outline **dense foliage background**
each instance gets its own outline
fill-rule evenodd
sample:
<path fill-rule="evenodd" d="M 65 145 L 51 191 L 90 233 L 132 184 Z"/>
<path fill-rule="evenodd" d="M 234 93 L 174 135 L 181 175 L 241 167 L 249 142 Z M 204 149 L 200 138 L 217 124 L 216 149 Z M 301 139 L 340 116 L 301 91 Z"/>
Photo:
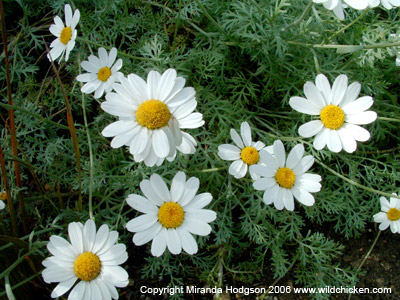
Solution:
<path fill-rule="evenodd" d="M 351 266 L 343 266 L 339 261 L 347 242 L 363 238 L 367 228 L 374 228 L 372 215 L 380 210 L 379 193 L 398 192 L 399 164 L 399 68 L 395 64 L 396 49 L 387 44 L 400 41 L 389 37 L 391 33 L 399 33 L 399 9 L 387 10 L 378 7 L 367 11 L 346 10 L 346 19 L 340 22 L 330 10 L 306 0 L 252 0 L 140 1 L 128 0 L 70 1 L 71 5 L 81 11 L 77 43 L 68 61 L 56 66 L 71 105 L 80 153 L 80 165 L 68 127 L 65 103 L 60 84 L 46 56 L 46 47 L 54 38 L 48 30 L 56 14 L 63 18 L 64 0 L 8 0 L 4 3 L 11 79 L 10 85 L 14 106 L 18 156 L 12 155 L 4 52 L 0 55 L 1 67 L 1 144 L 6 172 L 1 179 L 7 178 L 13 204 L 15 221 L 7 208 L 1 212 L 0 259 L 0 298 L 6 296 L 1 287 L 10 286 L 17 299 L 49 297 L 52 287 L 41 280 L 42 260 L 49 254 L 45 246 L 51 234 L 65 236 L 68 222 L 85 220 L 89 218 L 88 198 L 92 197 L 94 217 L 98 225 L 105 223 L 120 233 L 120 241 L 128 246 L 129 261 L 125 264 L 131 278 L 130 286 L 119 291 L 121 299 L 139 299 L 138 285 L 149 281 L 155 286 L 179 285 L 216 286 L 269 286 L 286 275 L 292 278 L 296 287 L 354 286 L 362 273 Z M 97 100 L 80 92 L 81 84 L 74 79 L 81 73 L 80 63 L 100 47 L 116 47 L 123 64 L 123 74 L 135 73 L 144 78 L 150 70 L 164 71 L 172 67 L 196 89 L 197 110 L 203 114 L 204 126 L 191 132 L 199 144 L 194 155 L 180 155 L 172 162 L 165 161 L 162 166 L 149 168 L 142 163 L 135 163 L 126 148 L 111 149 L 110 140 L 100 135 L 103 128 L 116 119 L 99 108 L 104 98 Z M 124 225 L 137 214 L 126 204 L 125 197 L 131 193 L 141 194 L 138 183 L 154 173 L 160 174 L 168 183 L 179 169 L 200 179 L 200 192 L 209 192 L 214 196 L 209 208 L 217 212 L 217 220 L 211 224 L 213 231 L 209 237 L 196 237 L 200 250 L 197 255 L 171 255 L 168 251 L 160 258 L 151 257 L 148 245 L 135 247 Z M 250 176 L 238 180 L 228 174 L 227 163 L 217 156 L 219 144 L 232 143 L 229 133 L 230 127 L 238 130 L 242 121 L 250 122 L 253 136 L 268 145 L 280 138 L 288 151 L 300 142 L 316 160 L 311 172 L 322 175 L 322 190 L 315 194 L 316 204 L 307 208 L 296 201 L 295 211 L 279 211 L 262 203 L 262 193 L 254 190 Z M 350 82 L 359 81 L 362 85 L 361 95 L 371 95 L 375 100 L 372 110 L 378 113 L 378 121 L 366 126 L 372 137 L 367 143 L 359 143 L 356 152 L 334 154 L 327 150 L 317 151 L 312 146 L 312 139 L 303 139 L 298 134 L 298 127 L 311 119 L 291 109 L 288 103 L 290 96 L 304 96 L 302 89 L 305 82 L 314 80 L 318 73 L 324 73 L 332 82 L 340 74 L 347 74 Z M 13 159 L 19 163 L 21 184 L 17 182 Z M 329 294 L 314 294 L 312 299 L 329 299 Z M 172 297 L 189 299 L 187 294 Z M 78 204 L 81 197 L 82 210 Z"/>

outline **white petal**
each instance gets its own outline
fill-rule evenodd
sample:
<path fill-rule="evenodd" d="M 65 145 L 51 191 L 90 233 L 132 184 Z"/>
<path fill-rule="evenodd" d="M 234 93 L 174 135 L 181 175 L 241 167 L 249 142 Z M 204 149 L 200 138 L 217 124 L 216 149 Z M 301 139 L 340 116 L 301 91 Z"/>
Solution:
<path fill-rule="evenodd" d="M 268 152 L 266 150 L 262 150 L 258 153 L 260 154 L 261 161 L 270 169 L 274 172 L 280 167 L 278 163 L 274 157 Z M 264 175 L 259 174 L 257 175 L 265 176 L 267 175 Z"/>
<path fill-rule="evenodd" d="M 293 194 L 293 195 L 298 201 L 307 206 L 311 206 L 315 203 L 315 199 L 314 198 L 310 193 L 303 189 L 299 189 L 298 187 L 294 186 L 293 186 L 291 190 Z"/>
<path fill-rule="evenodd" d="M 147 80 L 147 95 L 148 99 L 156 99 L 158 100 L 156 96 L 158 92 L 158 87 L 159 81 L 161 77 L 160 73 L 156 71 L 151 71 L 148 73 Z"/>
<path fill-rule="evenodd" d="M 240 159 L 240 154 L 241 152 L 239 148 L 233 145 L 227 144 L 223 144 L 218 147 L 218 151 L 219 149 L 218 155 L 221 159 L 229 161 L 236 160 Z"/>
<path fill-rule="evenodd" d="M 173 254 L 177 254 L 181 253 L 182 247 L 180 239 L 178 234 L 175 229 L 167 229 L 166 240 L 169 251 Z"/>
<path fill-rule="evenodd" d="M 359 141 L 364 142 L 370 139 L 370 135 L 369 131 L 364 128 L 357 125 L 350 124 L 346 124 L 346 128 L 345 126 L 346 131 L 350 133 L 356 141 Z"/>
<path fill-rule="evenodd" d="M 65 18 L 66 26 L 69 27 L 71 26 L 72 16 L 72 10 L 70 5 L 68 4 L 66 4 L 64 8 L 65 14 Z"/>
<path fill-rule="evenodd" d="M 134 242 L 136 246 L 144 245 L 145 244 L 151 240 L 161 231 L 162 227 L 162 225 L 161 224 L 157 222 L 147 229 L 143 231 L 135 233 L 135 234 L 133 237 L 133 242 Z"/>
<path fill-rule="evenodd" d="M 318 75 L 317 76 L 315 82 L 318 89 L 322 94 L 324 97 L 324 106 L 329 104 L 328 100 L 330 96 L 331 91 L 331 87 L 329 81 L 325 75 L 321 74 L 320 74 Z"/>
<path fill-rule="evenodd" d="M 346 92 L 347 88 L 348 79 L 346 75 L 342 74 L 337 77 L 332 87 L 331 97 L 329 102 L 334 105 L 339 105 L 341 102 Z"/>
<path fill-rule="evenodd" d="M 159 83 L 157 92 L 155 100 L 156 99 L 157 99 L 161 101 L 165 101 L 169 95 L 173 88 L 177 75 L 175 70 L 173 69 L 167 69 L 162 75 Z"/>
<path fill-rule="evenodd" d="M 284 206 L 287 210 L 292 211 L 294 210 L 294 201 L 292 193 L 289 189 L 281 189 L 284 191 L 283 196 L 283 200 Z"/>
<path fill-rule="evenodd" d="M 179 205 L 184 206 L 188 204 L 194 197 L 198 190 L 199 186 L 200 183 L 198 178 L 194 177 L 192 177 L 188 179 L 186 183 L 185 182 L 184 192 L 180 199 L 177 201 Z"/>
<path fill-rule="evenodd" d="M 77 277 L 73 277 L 68 280 L 62 281 L 55 287 L 51 294 L 51 297 L 54 298 L 60 297 L 63 295 L 73 286 L 77 279 Z"/>
<path fill-rule="evenodd" d="M 110 124 L 103 129 L 102 134 L 103 136 L 108 137 L 112 137 L 123 134 L 129 131 L 135 127 L 135 126 L 139 126 L 136 122 L 120 120 Z"/>
<path fill-rule="evenodd" d="M 311 82 L 307 82 L 304 86 L 304 93 L 308 100 L 312 103 L 314 107 L 316 107 L 320 110 L 324 107 L 325 103 L 326 102 L 324 97 L 321 93 L 319 89 Z"/>
<path fill-rule="evenodd" d="M 280 168 L 285 166 L 286 155 L 285 150 L 283 143 L 279 140 L 276 140 L 273 145 L 273 150 L 274 156 L 278 165 Z"/>
<path fill-rule="evenodd" d="M 323 123 L 319 120 L 314 120 L 309 122 L 308 122 L 300 126 L 298 130 L 300 136 L 307 138 L 311 137 L 315 135 L 320 132 L 323 127 L 324 127 Z"/>
<path fill-rule="evenodd" d="M 143 193 L 147 199 L 148 199 L 156 205 L 159 206 L 160 206 L 165 202 L 161 199 L 163 198 L 158 197 L 157 193 L 153 190 L 152 186 L 149 180 L 142 180 L 140 183 L 140 188 Z"/>
<path fill-rule="evenodd" d="M 305 99 L 306 98 L 299 97 L 295 96 L 297 97 L 291 97 L 289 103 L 290 106 L 295 110 L 302 113 L 310 115 L 319 115 L 321 111 L 321 109 L 316 106 L 310 101 Z"/>
<path fill-rule="evenodd" d="M 278 185 L 276 184 L 270 189 L 265 191 L 263 195 L 263 202 L 268 205 L 274 202 L 275 198 L 276 198 L 279 191 L 280 190 Z"/>
<path fill-rule="evenodd" d="M 284 199 L 283 201 L 284 195 L 284 188 L 282 188 L 278 186 L 278 192 L 276 194 L 273 202 L 276 209 L 279 210 L 283 210 L 284 206 Z"/>
<path fill-rule="evenodd" d="M 243 142 L 245 146 L 250 146 L 251 144 L 251 130 L 249 124 L 247 122 L 243 122 L 241 125 L 241 135 Z"/>
<path fill-rule="evenodd" d="M 299 189 L 303 189 L 311 193 L 318 192 L 321 190 L 321 185 L 320 183 L 313 180 L 303 179 L 299 180 L 298 181 L 296 177 L 296 184 L 298 185 Z"/>
<path fill-rule="evenodd" d="M 347 122 L 352 124 L 361 125 L 367 124 L 371 123 L 375 121 L 377 117 L 377 113 L 373 111 L 366 111 L 356 114 L 350 114 L 346 115 L 345 120 Z"/>
<path fill-rule="evenodd" d="M 185 87 L 172 97 L 168 97 L 165 101 L 166 104 L 168 104 L 168 106 L 175 107 L 186 103 L 192 100 L 195 100 L 195 92 L 194 88 L 190 87 Z"/>
<path fill-rule="evenodd" d="M 353 153 L 356 149 L 357 148 L 357 144 L 353 136 L 349 130 L 344 129 L 346 128 L 342 128 L 336 132 L 338 133 L 344 150 L 349 153 Z"/>
<path fill-rule="evenodd" d="M 170 147 L 173 146 L 169 144 L 168 138 L 164 131 L 161 129 L 155 129 L 157 130 L 153 130 L 153 132 L 152 143 L 154 152 L 158 157 L 163 158 L 167 157 L 170 151 Z"/>
<path fill-rule="evenodd" d="M 73 222 L 69 224 L 68 229 L 69 238 L 71 242 L 73 248 L 77 250 L 78 253 L 83 253 L 84 251 L 83 246 L 82 227 L 83 227 L 82 224 L 74 222 Z"/>
<path fill-rule="evenodd" d="M 211 226 L 209 225 L 205 222 L 194 219 L 185 219 L 183 223 L 181 225 L 182 229 L 184 229 L 190 232 L 190 233 L 202 236 L 206 236 L 206 235 L 210 234 L 211 230 Z"/>
<path fill-rule="evenodd" d="M 357 0 L 343 0 L 351 7 L 360 10 L 362 10 L 368 7 L 368 1 L 364 0 L 365 1 Z"/>
<path fill-rule="evenodd" d="M 185 212 L 185 218 L 194 219 L 208 223 L 212 222 L 216 219 L 217 215 L 214 211 L 206 209 L 201 209 L 197 210 L 194 210 L 189 212 Z"/>
<path fill-rule="evenodd" d="M 258 179 L 253 183 L 253 187 L 257 190 L 265 190 L 269 189 L 276 184 L 276 180 L 272 177 L 265 177 Z"/>
<path fill-rule="evenodd" d="M 80 281 L 71 291 L 69 295 L 68 300 L 78 300 L 82 299 L 82 298 L 85 293 L 85 287 L 86 287 L 85 283 L 88 283 L 85 281 Z"/>
<path fill-rule="evenodd" d="M 110 68 L 111 68 L 116 58 L 117 54 L 117 49 L 114 47 L 110 50 L 107 62 L 107 66 Z M 121 63 L 122 66 L 122 60 L 119 60 Z"/>
<path fill-rule="evenodd" d="M 64 239 L 58 236 L 54 235 L 50 237 L 50 241 L 55 248 L 61 253 L 63 254 L 63 258 L 74 259 L 79 253 L 73 246 Z M 57 255 L 52 253 L 52 254 L 57 256 Z"/>
<path fill-rule="evenodd" d="M 343 107 L 348 104 L 351 103 L 356 100 L 361 90 L 361 84 L 358 82 L 354 82 L 348 86 L 347 91 L 341 104 L 341 107 Z"/>
<path fill-rule="evenodd" d="M 236 131 L 237 130 L 232 129 L 230 130 L 230 134 L 232 138 L 232 139 L 239 148 L 242 149 L 244 148 L 244 145 L 240 136 L 239 135 Z"/>
<path fill-rule="evenodd" d="M 193 236 L 188 232 L 180 227 L 179 226 L 176 230 L 180 238 L 183 250 L 189 254 L 192 255 L 198 252 L 198 246 Z"/>
<path fill-rule="evenodd" d="M 166 228 L 162 228 L 161 232 L 157 235 L 154 238 L 151 247 L 151 251 L 152 255 L 157 257 L 161 256 L 164 252 L 166 248 L 167 243 L 166 240 L 166 236 L 167 232 Z"/>
<path fill-rule="evenodd" d="M 190 211 L 199 209 L 203 208 L 209 204 L 212 200 L 212 195 L 209 193 L 203 193 L 196 195 L 192 200 L 192 201 L 187 204 L 188 205 L 183 206 L 185 211 Z"/>
<path fill-rule="evenodd" d="M 320 150 L 324 148 L 327 143 L 329 133 L 329 129 L 325 128 L 322 128 L 322 129 L 316 136 L 314 140 L 313 145 L 315 149 Z"/>
<path fill-rule="evenodd" d="M 138 232 L 143 231 L 149 228 L 155 223 L 157 222 L 157 216 L 156 216 L 152 214 L 144 214 L 131 220 L 126 224 L 126 229 L 131 232 Z"/>
<path fill-rule="evenodd" d="M 308 155 L 308 156 L 303 157 L 300 162 L 293 170 L 293 172 L 297 175 L 303 174 L 309 170 L 313 164 L 314 162 L 314 158 L 312 155 Z"/>
<path fill-rule="evenodd" d="M 96 234 L 96 236 L 92 250 L 93 253 L 98 253 L 103 247 L 107 241 L 109 237 L 109 230 L 108 225 L 104 224 L 99 228 L 99 229 Z"/>
<path fill-rule="evenodd" d="M 304 147 L 302 144 L 298 144 L 291 150 L 287 158 L 286 164 L 286 168 L 287 167 L 291 169 L 295 168 L 302 158 L 304 154 Z"/>
<path fill-rule="evenodd" d="M 247 171 L 247 164 L 246 164 L 241 160 L 236 160 L 230 165 L 229 169 L 229 173 L 235 177 L 236 179 L 241 178 L 245 176 Z"/>
<path fill-rule="evenodd" d="M 133 154 L 138 154 L 144 151 L 148 142 L 149 136 L 148 138 L 147 128 L 140 126 L 139 128 L 139 132 L 135 135 L 131 142 L 130 147 L 130 153 Z"/>
<path fill-rule="evenodd" d="M 341 141 L 337 132 L 337 130 L 330 130 L 329 133 L 327 143 L 328 149 L 333 152 L 337 153 L 341 151 L 342 149 L 342 145 Z"/>
<path fill-rule="evenodd" d="M 93 220 L 89 219 L 90 220 L 87 220 L 83 228 L 83 236 L 84 252 L 91 252 L 94 245 L 95 240 L 96 236 L 96 226 Z"/>
<path fill-rule="evenodd" d="M 163 200 L 163 202 L 167 202 L 171 201 L 169 190 L 166 184 L 160 175 L 156 174 L 152 174 L 150 178 L 150 182 L 153 190 L 155 192 L 159 199 Z"/>
<path fill-rule="evenodd" d="M 177 172 L 173 179 L 171 184 L 170 195 L 171 201 L 176 202 L 180 199 L 184 192 L 186 180 L 186 176 L 184 172 L 180 171 L 181 172 Z"/>
<path fill-rule="evenodd" d="M 373 98 L 369 96 L 365 96 L 360 98 L 342 107 L 343 110 L 346 115 L 349 114 L 355 114 L 363 112 L 370 108 L 373 104 Z"/>
<path fill-rule="evenodd" d="M 156 205 L 155 205 L 145 197 L 135 194 L 130 194 L 126 200 L 128 204 L 129 205 L 136 210 L 143 213 L 150 214 L 156 214 L 158 213 L 158 209 Z"/>
<path fill-rule="evenodd" d="M 276 170 L 274 169 L 272 169 L 262 165 L 258 165 L 259 164 L 255 165 L 251 165 L 250 167 L 250 171 L 253 172 L 258 175 L 264 177 L 274 177 L 275 175 Z"/>

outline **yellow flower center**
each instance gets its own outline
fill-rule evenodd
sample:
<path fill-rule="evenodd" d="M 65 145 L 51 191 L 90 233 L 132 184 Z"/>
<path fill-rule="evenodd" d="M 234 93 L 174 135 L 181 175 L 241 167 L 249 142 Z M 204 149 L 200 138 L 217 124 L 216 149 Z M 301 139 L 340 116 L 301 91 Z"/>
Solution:
<path fill-rule="evenodd" d="M 1 192 L 0 195 L 0 200 L 4 200 L 3 201 L 7 199 L 7 194 L 5 192 Z"/>
<path fill-rule="evenodd" d="M 71 39 L 72 35 L 72 31 L 71 27 L 64 27 L 61 32 L 60 39 L 61 42 L 65 45 L 69 44 L 68 43 Z"/>
<path fill-rule="evenodd" d="M 257 163 L 259 161 L 260 155 L 259 157 L 259 152 L 253 147 L 249 146 L 242 149 L 240 156 L 243 162 L 244 162 L 248 165 L 252 165 Z"/>
<path fill-rule="evenodd" d="M 388 219 L 391 221 L 395 221 L 400 219 L 400 211 L 398 209 L 394 208 L 390 208 L 387 213 Z"/>
<path fill-rule="evenodd" d="M 77 257 L 74 262 L 74 266 L 73 267 L 75 275 L 80 279 L 84 281 L 90 281 L 94 279 L 100 274 L 101 270 L 101 264 L 100 260 L 98 256 L 90 252 L 84 252 Z"/>
<path fill-rule="evenodd" d="M 276 181 L 281 187 L 289 189 L 294 185 L 296 177 L 295 173 L 290 169 L 286 167 L 281 167 L 283 168 L 279 168 L 276 173 L 275 176 Z"/>
<path fill-rule="evenodd" d="M 100 69 L 98 73 L 98 79 L 104 82 L 108 80 L 108 79 L 111 75 L 111 69 L 107 67 L 104 67 Z"/>
<path fill-rule="evenodd" d="M 158 217 L 159 222 L 165 227 L 168 228 L 175 228 L 179 227 L 182 223 L 184 219 L 184 211 L 182 207 L 178 204 L 174 202 L 166 202 L 159 208 Z"/>
<path fill-rule="evenodd" d="M 163 127 L 167 125 L 171 115 L 169 110 L 166 104 L 161 101 L 153 99 L 150 99 L 140 104 L 136 112 L 136 118 L 139 124 L 150 129 L 157 129 Z"/>
<path fill-rule="evenodd" d="M 320 113 L 320 118 L 326 128 L 336 130 L 342 127 L 343 124 L 345 119 L 345 115 L 342 109 L 339 107 L 335 105 L 328 105 L 322 109 Z"/>

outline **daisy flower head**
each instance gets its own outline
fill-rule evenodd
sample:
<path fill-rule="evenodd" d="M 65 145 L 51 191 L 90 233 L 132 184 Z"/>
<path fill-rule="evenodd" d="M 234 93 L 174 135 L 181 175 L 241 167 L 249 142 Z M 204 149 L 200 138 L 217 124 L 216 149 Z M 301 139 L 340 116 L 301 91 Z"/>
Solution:
<path fill-rule="evenodd" d="M 369 96 L 365 96 L 358 98 L 361 88 L 361 83 L 355 82 L 348 86 L 348 79 L 346 75 L 339 75 L 331 87 L 329 82 L 325 75 L 320 74 L 316 77 L 315 84 L 312 82 L 307 82 L 304 86 L 304 93 L 307 99 L 300 97 L 291 97 L 289 103 L 294 110 L 310 115 L 320 116 L 318 120 L 314 120 L 300 126 L 298 131 L 301 136 L 306 138 L 315 136 L 313 144 L 314 148 L 318 150 L 322 149 L 327 145 L 328 149 L 333 152 L 340 152 L 343 148 L 346 152 L 351 153 L 355 151 L 357 147 L 356 141 L 366 142 L 370 137 L 369 131 L 357 125 L 362 125 L 371 123 L 376 120 L 377 116 L 376 112 L 372 111 L 366 111 L 373 105 L 373 98 Z"/>
<path fill-rule="evenodd" d="M 301 144 L 296 145 L 290 152 L 287 159 L 283 143 L 278 139 L 273 145 L 273 155 L 265 150 L 260 151 L 260 159 L 264 165 L 253 165 L 249 167 L 252 171 L 261 177 L 253 183 L 255 190 L 264 190 L 263 200 L 267 205 L 274 203 L 275 208 L 279 210 L 285 208 L 290 211 L 294 211 L 294 198 L 306 206 L 312 206 L 316 199 L 310 194 L 321 190 L 321 176 L 314 174 L 306 173 L 314 163 L 314 157 L 310 155 L 303 157 L 304 153 L 304 146 Z"/>
<path fill-rule="evenodd" d="M 47 56 L 49 60 L 55 61 L 60 56 L 60 62 L 65 52 L 65 61 L 68 61 L 69 55 L 71 51 L 75 45 L 75 40 L 77 36 L 77 30 L 75 29 L 79 21 L 80 17 L 80 13 L 77 8 L 72 16 L 72 10 L 70 5 L 66 3 L 65 8 L 65 27 L 63 22 L 59 16 L 57 16 L 53 19 L 55 24 L 51 25 L 49 29 L 52 34 L 57 37 L 51 44 L 49 48 L 52 48 Z"/>
<path fill-rule="evenodd" d="M 229 173 L 236 178 L 241 178 L 245 176 L 248 170 L 248 166 L 249 166 L 261 163 L 260 158 L 260 151 L 265 148 L 265 144 L 259 141 L 255 142 L 252 141 L 250 125 L 246 122 L 241 123 L 241 135 L 238 134 L 237 131 L 232 128 L 230 134 L 232 139 L 236 145 L 226 144 L 220 145 L 218 148 L 219 151 L 218 154 L 221 159 L 229 161 L 233 161 L 229 168 Z M 256 174 L 250 171 L 250 176 L 254 179 L 260 178 Z"/>
<path fill-rule="evenodd" d="M 400 203 L 399 199 L 392 197 L 390 198 L 390 202 L 384 197 L 380 198 L 381 207 L 381 211 L 373 216 L 375 222 L 380 223 L 379 228 L 381 230 L 385 230 L 390 226 L 392 233 L 400 233 Z M 393 193 L 394 196 L 398 194 Z"/>
<path fill-rule="evenodd" d="M 166 157 L 170 162 L 176 157 L 176 149 L 185 154 L 194 154 L 196 142 L 192 136 L 180 129 L 196 129 L 204 124 L 201 113 L 193 112 L 197 105 L 194 87 L 184 87 L 185 79 L 177 76 L 175 69 L 168 69 L 162 75 L 156 71 L 150 71 L 147 77 L 147 82 L 137 75 L 133 74 L 121 78 L 121 83 L 115 83 L 113 87 L 115 92 L 106 93 L 106 101 L 101 104 L 102 109 L 112 115 L 119 117 L 119 120 L 107 126 L 101 133 L 106 137 L 114 137 L 111 143 L 112 148 L 116 148 L 127 145 L 136 162 L 144 161 L 147 166 L 161 165 Z"/>
<path fill-rule="evenodd" d="M 203 193 L 196 195 L 199 187 L 199 181 L 196 177 L 192 177 L 187 180 L 184 172 L 178 172 L 173 178 L 170 191 L 166 184 L 158 174 L 153 174 L 149 180 L 143 180 L 140 184 L 140 188 L 145 197 L 135 194 L 130 194 L 127 199 L 127 203 L 136 210 L 144 214 L 129 221 L 126 225 L 127 230 L 135 233 L 133 237 L 133 242 L 138 246 L 143 245 L 152 240 L 151 251 L 152 255 L 158 257 L 162 255 L 167 247 L 172 254 L 180 254 L 182 249 L 190 255 L 197 253 L 198 246 L 192 234 L 203 236 L 209 235 L 211 231 L 210 223 L 216 219 L 216 212 L 203 208 L 212 201 L 212 195 L 209 193 Z"/>
<path fill-rule="evenodd" d="M 88 61 L 83 61 L 80 66 L 89 73 L 81 74 L 77 76 L 77 80 L 81 82 L 87 82 L 81 89 L 82 92 L 88 94 L 95 92 L 94 96 L 96 99 L 101 97 L 104 93 L 108 93 L 112 90 L 112 86 L 115 82 L 119 82 L 121 77 L 123 77 L 123 73 L 118 72 L 122 66 L 122 59 L 118 59 L 114 65 L 115 60 L 117 56 L 117 49 L 113 46 L 108 55 L 106 50 L 102 47 L 98 49 L 98 57 L 91 54 L 88 58 Z"/>
<path fill-rule="evenodd" d="M 97 232 L 94 221 L 89 219 L 85 224 L 73 222 L 69 224 L 68 229 L 69 238 L 70 242 L 58 236 L 51 236 L 47 248 L 53 256 L 46 258 L 42 263 L 45 267 L 42 273 L 43 278 L 46 283 L 59 282 L 51 294 L 52 299 L 60 297 L 72 288 L 68 298 L 69 300 L 76 299 L 86 299 L 90 300 L 107 299 L 118 299 L 118 293 L 115 287 L 126 287 L 128 283 L 128 273 L 119 265 L 125 262 L 128 257 L 125 244 L 116 244 L 118 237 L 118 232 L 114 231 L 110 231 L 107 225 L 102 225 Z M 80 281 L 75 286 L 76 281 Z"/>

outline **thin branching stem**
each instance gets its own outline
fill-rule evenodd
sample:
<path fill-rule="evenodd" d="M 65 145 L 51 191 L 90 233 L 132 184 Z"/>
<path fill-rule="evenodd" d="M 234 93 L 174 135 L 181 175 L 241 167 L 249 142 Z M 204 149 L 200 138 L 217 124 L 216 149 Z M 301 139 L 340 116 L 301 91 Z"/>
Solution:
<path fill-rule="evenodd" d="M 10 71 L 8 56 L 7 39 L 7 34 L 5 18 L 3 6 L 3 2 L 4 1 L 0 0 L 0 14 L 2 31 L 2 37 L 4 53 L 4 59 L 6 75 L 7 91 L 8 105 L 13 106 Z M 22 186 L 20 170 L 18 162 L 14 160 L 14 168 L 16 184 L 19 190 L 18 193 L 19 206 L 20 206 L 23 224 L 24 232 L 27 233 L 28 231 L 27 219 L 25 206 L 22 193 Z M 10 130 L 11 138 L 11 144 L 13 155 L 17 157 L 18 153 L 16 133 L 14 115 L 14 109 L 9 109 Z"/>

